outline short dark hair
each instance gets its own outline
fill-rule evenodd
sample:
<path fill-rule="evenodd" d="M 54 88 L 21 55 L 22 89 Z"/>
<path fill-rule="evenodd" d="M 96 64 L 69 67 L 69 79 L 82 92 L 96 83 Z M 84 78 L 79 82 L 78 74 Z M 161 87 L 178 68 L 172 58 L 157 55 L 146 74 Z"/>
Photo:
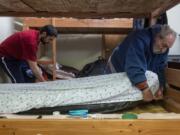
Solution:
<path fill-rule="evenodd" d="M 47 34 L 47 36 L 53 36 L 57 37 L 58 33 L 57 29 L 53 26 L 51 25 L 47 25 L 43 26 L 40 30 L 40 33 L 46 32 Z"/>

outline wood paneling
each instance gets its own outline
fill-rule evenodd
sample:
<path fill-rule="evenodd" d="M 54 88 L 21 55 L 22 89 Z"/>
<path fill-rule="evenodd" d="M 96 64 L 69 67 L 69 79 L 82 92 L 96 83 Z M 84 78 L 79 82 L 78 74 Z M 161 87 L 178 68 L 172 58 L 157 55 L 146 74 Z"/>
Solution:
<path fill-rule="evenodd" d="M 0 0 L 0 5 L 8 9 L 8 11 L 14 12 L 13 11 L 17 12 L 21 11 L 22 12 L 26 12 L 24 11 L 28 12 L 32 12 L 35 11 L 28 6 L 19 0 Z"/>
<path fill-rule="evenodd" d="M 0 5 L 0 12 L 6 12 L 10 10 L 6 7 L 2 5 Z"/>
<path fill-rule="evenodd" d="M 166 97 L 164 100 L 164 104 L 163 105 L 167 111 L 173 112 L 180 113 L 180 103 L 175 101 L 173 98 Z"/>
<path fill-rule="evenodd" d="M 13 129 L 4 128 L 0 128 L 0 135 L 14 135 Z"/>
<path fill-rule="evenodd" d="M 32 7 L 38 11 L 58 12 L 87 12 L 106 13 L 114 13 L 121 12 L 128 13 L 132 13 L 135 11 L 138 13 L 146 12 L 150 12 L 153 11 L 159 7 L 166 5 L 168 3 L 173 3 L 171 2 L 175 0 L 155 0 L 157 1 L 151 0 L 136 0 L 138 1 L 130 0 L 125 0 L 127 1 L 121 0 L 110 0 L 112 1 L 106 0 L 57 0 L 52 2 L 51 0 L 40 0 L 36 1 L 28 0 L 22 0 Z M 42 5 L 43 2 L 43 7 Z"/>
<path fill-rule="evenodd" d="M 29 119 L 19 120 L 8 119 L 6 120 L 0 120 L 0 127 L 4 127 L 4 129 L 12 128 L 15 132 L 15 135 L 68 135 L 119 135 L 140 135 L 138 134 L 145 135 L 176 135 L 180 135 L 180 131 L 179 127 L 180 123 L 180 120 L 82 120 L 78 119 L 56 120 L 27 120 Z"/>
<path fill-rule="evenodd" d="M 132 31 L 133 20 L 131 19 L 91 19 L 81 19 L 63 18 L 53 18 L 54 20 L 54 25 L 58 30 L 61 33 L 69 33 L 73 34 L 74 33 L 79 34 L 77 33 L 90 34 L 126 34 Z M 51 18 L 25 18 L 24 21 L 24 25 L 32 27 L 41 27 L 48 24 L 51 24 Z"/>
<path fill-rule="evenodd" d="M 1 6 L 0 8 L 0 15 L 3 16 L 42 16 L 57 17 L 55 16 L 62 17 L 68 17 L 89 18 L 105 18 L 134 17 L 148 17 L 152 15 L 155 16 L 159 15 L 159 14 L 168 9 L 179 3 L 179 0 L 125 0 L 53 0 L 55 1 L 49 0 L 0 0 L 0 5 L 4 6 L 5 7 L 9 9 L 7 10 L 2 10 Z"/>
<path fill-rule="evenodd" d="M 165 94 L 164 103 L 164 105 L 165 109 L 172 112 L 180 113 L 180 89 L 179 91 L 180 85 L 180 71 L 179 69 L 167 68 L 166 71 L 166 78 L 168 85 L 169 83 L 169 88 L 168 86 Z"/>
<path fill-rule="evenodd" d="M 89 28 L 100 28 L 98 27 L 105 28 L 132 28 L 133 22 L 133 20 L 131 19 L 98 19 L 81 19 L 63 18 L 53 18 L 54 20 L 54 25 L 57 27 L 66 27 Z M 51 24 L 51 18 L 24 18 L 24 24 L 28 25 L 32 27 L 42 27 L 44 25 Z"/>
<path fill-rule="evenodd" d="M 180 70 L 176 69 L 168 68 L 166 70 L 166 79 L 169 85 L 170 83 L 172 85 L 180 88 Z"/>
<path fill-rule="evenodd" d="M 70 17 L 82 19 L 87 18 L 94 19 L 111 18 L 139 18 L 148 17 L 152 15 L 149 13 L 143 12 L 145 13 L 135 13 L 137 12 L 129 13 L 121 13 L 123 12 L 115 13 L 103 13 L 87 12 L 77 12 L 79 13 L 73 12 L 49 12 L 45 11 L 35 12 L 27 12 L 21 11 L 15 12 L 17 11 L 13 12 L 9 11 L 8 12 L 6 11 L 2 11 L 4 12 L 0 12 L 0 16 L 6 16 L 23 17 L 60 17 L 58 18 L 66 17 Z"/>
<path fill-rule="evenodd" d="M 180 90 L 177 90 L 173 88 L 169 87 L 167 90 L 166 95 L 166 97 L 171 98 L 175 101 L 179 103 L 180 105 Z"/>
<path fill-rule="evenodd" d="M 168 3 L 164 3 L 163 5 L 152 12 L 152 17 L 156 17 L 164 12 L 168 10 L 175 5 L 180 2 L 180 0 L 172 0 Z"/>

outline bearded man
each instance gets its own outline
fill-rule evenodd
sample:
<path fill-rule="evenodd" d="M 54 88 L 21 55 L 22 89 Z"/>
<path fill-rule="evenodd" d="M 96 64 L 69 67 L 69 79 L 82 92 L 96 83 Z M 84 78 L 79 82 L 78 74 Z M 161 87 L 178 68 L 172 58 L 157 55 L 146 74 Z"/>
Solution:
<path fill-rule="evenodd" d="M 36 78 L 37 80 L 42 82 L 45 81 L 44 76 L 43 78 L 42 73 L 37 64 L 37 53 L 39 44 L 48 44 L 52 42 L 57 36 L 58 33 L 56 29 L 51 25 L 46 25 L 40 29 L 40 31 L 31 29 L 20 32 L 17 32 L 12 35 L 3 41 L 0 45 L 0 65 L 8 76 L 9 76 L 13 84 L 14 83 L 26 83 L 26 77 L 23 73 L 21 68 L 25 66 L 23 65 L 27 65 L 31 70 L 33 74 Z"/>
<path fill-rule="evenodd" d="M 167 25 L 154 25 L 154 26 L 144 29 L 138 30 L 131 32 L 119 46 L 115 48 L 112 54 L 109 59 L 106 70 L 106 73 L 121 72 L 126 72 L 128 77 L 133 85 L 137 87 L 141 92 L 142 90 L 143 97 L 145 101 L 150 101 L 154 99 L 158 99 L 163 97 L 163 91 L 165 84 L 164 70 L 167 64 L 167 58 L 169 50 L 173 45 L 174 42 L 176 38 L 176 33 Z M 159 89 L 155 95 L 153 95 L 147 83 L 147 80 L 145 76 L 145 72 L 148 70 L 152 71 L 158 75 L 158 77 L 160 85 Z"/>

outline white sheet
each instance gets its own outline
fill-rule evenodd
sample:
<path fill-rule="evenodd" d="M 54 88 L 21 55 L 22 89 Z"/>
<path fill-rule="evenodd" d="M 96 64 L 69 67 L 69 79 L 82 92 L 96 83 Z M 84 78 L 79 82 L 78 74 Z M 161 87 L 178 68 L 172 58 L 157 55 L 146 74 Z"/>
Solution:
<path fill-rule="evenodd" d="M 0 84 L 0 113 L 14 113 L 31 109 L 33 108 L 50 107 L 58 106 L 73 105 L 90 104 L 123 102 L 126 101 L 135 101 L 142 100 L 142 93 L 136 87 L 132 86 L 126 74 L 124 73 L 114 73 L 114 74 L 95 76 L 91 77 L 79 78 L 67 80 L 63 80 L 51 82 L 47 82 L 32 84 Z M 159 85 L 158 78 L 156 74 L 147 70 L 146 75 L 148 83 L 153 93 L 158 89 Z"/>

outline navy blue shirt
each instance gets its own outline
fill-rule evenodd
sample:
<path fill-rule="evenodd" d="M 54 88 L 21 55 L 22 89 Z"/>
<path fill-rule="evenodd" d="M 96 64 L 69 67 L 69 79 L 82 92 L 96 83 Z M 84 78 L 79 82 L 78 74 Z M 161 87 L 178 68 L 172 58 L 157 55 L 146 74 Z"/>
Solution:
<path fill-rule="evenodd" d="M 161 28 L 159 24 L 150 28 L 139 30 L 134 31 L 130 33 L 124 41 L 117 47 L 115 49 L 112 54 L 111 59 L 111 61 L 114 67 L 117 72 L 126 72 L 130 80 L 134 85 L 141 82 L 146 81 L 145 73 L 147 69 L 148 70 L 152 71 L 158 74 L 159 81 L 161 86 L 164 86 L 165 82 L 164 77 L 164 67 L 165 67 L 167 63 L 168 49 L 165 53 L 159 54 L 154 54 L 153 51 L 153 45 L 156 34 L 160 31 Z"/>

